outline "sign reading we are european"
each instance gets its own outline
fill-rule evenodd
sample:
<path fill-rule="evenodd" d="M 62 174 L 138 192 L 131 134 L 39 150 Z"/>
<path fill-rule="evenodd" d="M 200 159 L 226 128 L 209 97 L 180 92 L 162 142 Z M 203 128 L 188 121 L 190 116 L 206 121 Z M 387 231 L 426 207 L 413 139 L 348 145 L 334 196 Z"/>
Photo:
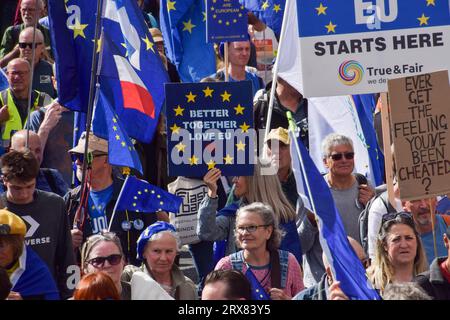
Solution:
<path fill-rule="evenodd" d="M 308 97 L 387 92 L 387 80 L 402 77 L 441 70 L 448 70 L 450 66 L 448 55 L 450 51 L 450 9 L 448 0 L 329 0 L 315 1 L 297 0 L 297 9 L 303 80 L 303 94 Z"/>
<path fill-rule="evenodd" d="M 239 0 L 206 0 L 206 26 L 207 42 L 223 42 L 242 41 L 247 39 L 247 12 L 244 6 L 239 3 Z"/>
<path fill-rule="evenodd" d="M 219 168 L 224 176 L 244 176 L 253 175 L 255 133 L 253 129 L 253 118 L 252 87 L 250 81 L 242 81 L 238 82 L 190 83 L 165 83 L 167 127 L 168 137 L 168 166 L 169 176 L 180 176 L 203 177 L 207 171 L 213 168 Z"/>

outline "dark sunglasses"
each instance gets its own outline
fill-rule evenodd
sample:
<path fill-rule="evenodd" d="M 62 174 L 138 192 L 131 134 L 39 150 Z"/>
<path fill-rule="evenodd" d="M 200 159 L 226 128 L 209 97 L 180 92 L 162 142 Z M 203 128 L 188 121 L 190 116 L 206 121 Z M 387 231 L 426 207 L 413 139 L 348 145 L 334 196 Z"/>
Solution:
<path fill-rule="evenodd" d="M 96 268 L 103 268 L 106 261 L 108 261 L 109 264 L 114 266 L 119 264 L 120 263 L 122 259 L 122 255 L 120 254 L 112 254 L 112 255 L 105 257 L 97 257 L 89 260 L 87 263 L 90 264 Z"/>
<path fill-rule="evenodd" d="M 24 49 L 28 47 L 31 49 L 33 48 L 33 43 L 23 42 L 19 42 L 19 47 L 22 49 Z M 37 46 L 42 44 L 42 42 L 37 42 L 34 44 L 34 48 L 38 47 Z"/>
<path fill-rule="evenodd" d="M 354 158 L 354 152 L 346 152 L 344 153 L 340 153 L 332 154 L 329 156 L 332 160 L 337 161 L 341 160 L 344 156 L 346 158 L 344 159 L 350 160 Z"/>
<path fill-rule="evenodd" d="M 72 153 L 71 156 L 72 161 L 75 162 L 78 160 L 81 162 L 85 161 L 84 160 L 84 154 L 80 153 Z M 106 156 L 108 154 L 106 153 L 101 153 L 97 154 L 93 154 L 92 157 L 94 158 L 102 156 Z"/>
<path fill-rule="evenodd" d="M 402 218 L 406 220 L 408 220 L 408 222 L 413 222 L 413 219 L 411 214 L 404 212 L 400 212 L 398 213 L 392 213 L 384 214 L 382 217 L 382 224 L 383 224 L 388 221 L 396 220 L 398 218 Z"/>

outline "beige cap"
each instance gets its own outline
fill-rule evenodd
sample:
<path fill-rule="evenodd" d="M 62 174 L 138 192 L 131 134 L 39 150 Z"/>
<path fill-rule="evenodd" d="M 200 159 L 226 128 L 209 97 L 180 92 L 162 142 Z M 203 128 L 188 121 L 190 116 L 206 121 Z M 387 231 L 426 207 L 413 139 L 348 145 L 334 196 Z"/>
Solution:
<path fill-rule="evenodd" d="M 291 144 L 290 143 L 290 141 L 288 131 L 287 129 L 280 127 L 276 129 L 272 129 L 265 140 L 266 144 L 269 140 L 278 140 L 287 145 Z"/>
<path fill-rule="evenodd" d="M 108 153 L 108 141 L 104 139 L 100 138 L 96 136 L 91 132 L 89 134 L 88 148 L 88 152 L 94 153 L 95 152 Z M 84 153 L 85 149 L 86 136 L 86 132 L 83 132 L 78 142 L 77 146 L 72 149 L 71 149 L 67 152 L 71 153 Z"/>
<path fill-rule="evenodd" d="M 161 31 L 157 28 L 151 28 L 149 29 L 152 36 L 154 42 L 162 42 L 164 41 L 163 38 Z"/>
<path fill-rule="evenodd" d="M 1 209 L 0 212 L 0 235 L 12 235 L 16 234 L 20 235 L 25 236 L 27 229 L 26 231 L 26 226 L 24 222 L 20 217 L 9 211 L 5 209 Z"/>

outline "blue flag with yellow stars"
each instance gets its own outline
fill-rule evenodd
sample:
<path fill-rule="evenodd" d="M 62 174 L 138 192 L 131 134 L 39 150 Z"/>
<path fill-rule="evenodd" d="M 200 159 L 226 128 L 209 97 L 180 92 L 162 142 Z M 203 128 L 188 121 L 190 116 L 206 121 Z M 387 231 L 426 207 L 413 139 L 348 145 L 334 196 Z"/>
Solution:
<path fill-rule="evenodd" d="M 253 129 L 253 114 L 252 89 L 250 81 L 239 81 L 241 82 L 187 83 L 178 84 L 170 83 L 165 85 L 167 126 L 168 136 L 168 158 L 169 176 L 182 176 L 203 177 L 209 169 L 219 168 L 224 176 L 246 176 L 253 175 L 255 131 Z"/>
<path fill-rule="evenodd" d="M 176 66 L 182 82 L 197 82 L 206 77 L 216 72 L 216 64 L 213 43 L 206 43 L 206 12 L 204 0 L 161 0 L 160 7 L 160 23 L 167 55 L 167 58 Z"/>
<path fill-rule="evenodd" d="M 245 274 L 251 285 L 252 293 L 252 300 L 271 300 L 270 296 L 265 290 L 260 283 L 252 271 L 248 268 Z"/>
<path fill-rule="evenodd" d="M 140 141 L 148 143 L 152 141 L 157 126 L 161 108 L 164 101 L 164 83 L 169 81 L 167 72 L 163 64 L 151 35 L 142 15 L 142 11 L 138 6 L 136 1 L 116 0 L 108 0 L 105 5 L 103 23 L 103 30 L 101 42 L 102 47 L 100 81 L 103 93 L 107 96 L 113 108 L 119 116 L 128 135 Z"/>
<path fill-rule="evenodd" d="M 104 139 L 108 140 L 108 160 L 111 165 L 134 168 L 142 174 L 143 172 L 141 162 L 132 142 L 124 129 L 119 118 L 113 110 L 107 99 L 100 88 L 98 88 L 92 123 L 92 131 L 95 135 Z"/>
<path fill-rule="evenodd" d="M 8 80 L 6 75 L 4 71 L 0 67 L 0 91 L 7 89 L 9 86 Z"/>
<path fill-rule="evenodd" d="M 243 5 L 239 3 L 239 0 L 207 0 L 206 5 L 207 24 L 206 22 L 207 40 L 209 42 L 225 42 L 242 41 L 248 39 L 247 19 L 247 11 Z"/>
<path fill-rule="evenodd" d="M 117 201 L 115 210 L 131 210 L 137 212 L 157 212 L 162 210 L 167 212 L 178 213 L 180 206 L 183 202 L 182 198 L 156 187 L 145 181 L 129 175 L 125 181 Z"/>
<path fill-rule="evenodd" d="M 250 11 L 254 13 L 256 17 L 257 17 L 273 30 L 277 38 L 280 36 L 283 17 L 285 10 L 285 4 L 286 0 L 240 0 L 241 3 Z"/>
<path fill-rule="evenodd" d="M 72 110 L 87 112 L 94 42 L 96 9 L 96 1 L 88 0 L 48 0 L 48 13 L 53 53 L 56 65 L 56 74 L 58 98 L 59 103 Z"/>

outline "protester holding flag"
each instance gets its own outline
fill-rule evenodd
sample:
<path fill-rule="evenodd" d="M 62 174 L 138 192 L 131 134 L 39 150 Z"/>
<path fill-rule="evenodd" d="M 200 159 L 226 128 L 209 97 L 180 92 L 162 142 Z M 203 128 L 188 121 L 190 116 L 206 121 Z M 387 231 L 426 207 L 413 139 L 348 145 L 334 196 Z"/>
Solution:
<path fill-rule="evenodd" d="M 108 141 L 100 138 L 90 132 L 88 150 L 86 182 L 85 194 L 81 195 L 81 185 L 70 191 L 65 197 L 66 207 L 72 227 L 72 239 L 74 248 L 79 248 L 84 240 L 91 235 L 100 233 L 103 229 L 108 229 L 108 225 L 111 223 L 110 231 L 115 232 L 120 239 L 124 252 L 125 261 L 132 264 L 136 264 L 136 252 L 134 244 L 142 230 L 148 225 L 156 221 L 156 215 L 132 210 L 121 210 L 117 212 L 115 218 L 111 221 L 114 208 L 124 181 L 113 175 L 113 167 L 108 161 Z M 77 146 L 69 151 L 75 159 L 77 167 L 77 177 L 81 181 L 82 166 L 86 141 L 86 132 L 80 138 Z"/>
<path fill-rule="evenodd" d="M 98 234 L 90 236 L 83 245 L 81 252 L 81 272 L 83 276 L 94 272 L 102 271 L 109 275 L 114 283 L 120 296 L 121 300 L 131 300 L 131 287 L 129 283 L 121 280 L 121 276 L 125 265 L 125 259 L 124 252 L 122 248 L 121 241 L 114 232 L 102 232 Z"/>
<path fill-rule="evenodd" d="M 11 299 L 14 295 L 14 300 L 21 299 L 39 299 L 52 300 L 59 299 L 59 293 L 54 280 L 47 266 L 32 249 L 31 247 L 25 245 L 25 236 L 27 229 L 25 223 L 20 217 L 5 209 L 0 210 L 0 246 L 1 250 L 0 261 L 0 267 L 5 268 L 12 285 Z"/>
<path fill-rule="evenodd" d="M 286 251 L 278 249 L 280 244 L 282 235 L 278 225 L 278 219 L 271 207 L 260 202 L 256 202 L 249 205 L 242 207 L 237 211 L 236 220 L 235 236 L 238 244 L 243 250 L 234 253 L 221 259 L 217 264 L 215 269 L 235 269 L 243 272 L 249 280 L 252 285 L 252 298 L 255 300 L 288 300 L 304 288 L 302 278 L 302 273 L 299 265 L 293 254 Z"/>
<path fill-rule="evenodd" d="M 269 205 L 275 210 L 275 214 L 280 224 L 280 228 L 286 233 L 279 248 L 290 252 L 296 257 L 298 261 L 301 261 L 301 253 L 300 242 L 295 223 L 295 211 L 284 194 L 277 175 L 263 175 L 261 166 L 255 163 L 253 176 L 240 176 L 234 178 L 235 187 L 234 191 L 234 195 L 239 199 L 239 203 L 234 203 L 224 208 L 216 213 L 218 205 L 217 188 L 217 181 L 220 177 L 221 173 L 219 169 L 211 169 L 204 177 L 204 181 L 208 187 L 208 195 L 204 197 L 199 209 L 199 218 L 197 228 L 200 239 L 210 241 L 216 241 L 214 254 L 216 263 L 221 257 L 236 252 L 235 235 L 233 231 L 235 227 L 236 211 L 238 207 L 257 202 L 261 202 Z"/>
<path fill-rule="evenodd" d="M 127 266 L 121 279 L 126 279 L 133 282 L 133 286 L 146 286 L 146 282 L 138 283 L 133 278 L 133 273 L 137 271 L 141 271 L 154 279 L 169 295 L 177 300 L 193 300 L 197 299 L 197 291 L 194 283 L 190 279 L 186 277 L 174 262 L 180 246 L 180 242 L 174 226 L 165 222 L 157 222 L 147 227 L 141 234 L 137 242 L 137 249 L 138 259 L 143 261 L 141 267 Z M 147 288 L 151 291 L 151 286 Z"/>
<path fill-rule="evenodd" d="M 428 269 L 428 267 L 423 246 L 411 215 L 405 212 L 383 215 L 382 226 L 377 241 L 375 260 L 371 262 L 371 266 L 368 270 L 369 277 L 375 288 L 379 290 L 381 294 L 389 283 L 411 282 L 420 273 Z"/>

